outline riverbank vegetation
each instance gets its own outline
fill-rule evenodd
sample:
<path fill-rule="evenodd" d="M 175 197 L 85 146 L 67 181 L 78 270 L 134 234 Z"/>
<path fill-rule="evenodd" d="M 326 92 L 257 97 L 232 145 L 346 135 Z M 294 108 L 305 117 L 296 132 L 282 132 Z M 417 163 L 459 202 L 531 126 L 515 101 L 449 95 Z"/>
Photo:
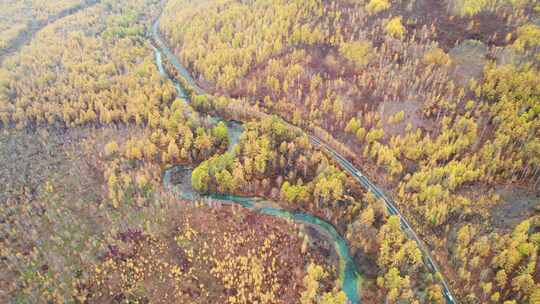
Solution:
<path fill-rule="evenodd" d="M 345 154 L 372 178 L 392 192 L 400 208 L 431 249 L 460 302 L 525 303 L 535 301 L 534 291 L 539 288 L 538 246 L 538 198 L 540 179 L 540 132 L 538 104 L 540 86 L 535 76 L 539 73 L 539 6 L 534 1 L 277 1 L 168 1 L 161 23 L 161 30 L 181 60 L 193 73 L 199 85 L 216 95 L 214 108 L 238 112 L 229 116 L 242 116 L 247 111 L 276 114 L 294 124 L 330 139 L 333 147 Z M 272 178 L 261 179 L 255 169 L 252 178 L 261 194 L 277 196 L 297 202 L 323 188 L 310 186 L 308 179 L 290 181 L 279 188 Z M 208 168 L 232 162 L 231 170 L 266 159 L 281 148 L 272 144 L 272 135 L 260 136 L 245 146 L 258 147 L 261 153 L 240 150 L 237 161 L 230 155 L 208 162 Z M 458 234 L 473 231 L 467 250 L 461 246 Z M 311 163 L 309 157 L 302 161 L 293 154 L 290 168 Z M 226 173 L 207 175 L 209 182 L 230 178 Z M 508 209 L 507 222 L 496 212 L 500 208 Z M 515 192 L 529 193 L 526 200 L 507 194 Z M 234 106 L 227 98 L 240 99 L 241 106 Z M 280 167 L 280 160 L 274 158 L 275 169 Z"/>

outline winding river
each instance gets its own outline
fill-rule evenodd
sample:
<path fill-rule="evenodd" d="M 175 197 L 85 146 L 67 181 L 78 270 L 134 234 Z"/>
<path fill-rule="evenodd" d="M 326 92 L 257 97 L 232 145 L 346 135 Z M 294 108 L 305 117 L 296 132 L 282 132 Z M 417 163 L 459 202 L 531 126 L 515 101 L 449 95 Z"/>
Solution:
<path fill-rule="evenodd" d="M 236 204 L 264 214 L 291 220 L 297 223 L 312 226 L 324 236 L 332 245 L 339 258 L 339 280 L 350 304 L 360 303 L 358 288 L 361 282 L 361 277 L 353 260 L 349 253 L 347 242 L 338 233 L 333 225 L 315 216 L 305 213 L 291 212 L 281 208 L 277 207 L 277 203 L 255 197 L 244 197 L 214 193 L 206 195 L 201 195 L 193 190 L 190 180 L 192 168 L 181 166 L 175 166 L 164 171 L 163 178 L 164 187 L 173 191 L 181 198 L 191 200 L 208 198 L 214 201 L 218 201 L 223 204 Z M 172 80 L 179 96 L 188 101 L 188 95 L 182 86 L 168 75 L 163 66 L 162 59 L 164 55 L 186 81 L 194 85 L 195 90 L 202 94 L 202 90 L 198 88 L 186 69 L 180 63 L 160 37 L 158 30 L 159 20 L 154 23 L 152 30 L 152 34 L 158 48 L 154 48 L 156 64 L 162 76 Z M 225 121 L 228 127 L 229 141 L 229 150 L 233 152 L 233 148 L 238 142 L 239 138 L 243 131 L 243 126 L 240 122 Z M 175 185 L 172 181 L 172 176 L 180 173 L 185 177 L 181 183 Z M 212 118 L 216 120 L 224 120 L 218 117 Z"/>

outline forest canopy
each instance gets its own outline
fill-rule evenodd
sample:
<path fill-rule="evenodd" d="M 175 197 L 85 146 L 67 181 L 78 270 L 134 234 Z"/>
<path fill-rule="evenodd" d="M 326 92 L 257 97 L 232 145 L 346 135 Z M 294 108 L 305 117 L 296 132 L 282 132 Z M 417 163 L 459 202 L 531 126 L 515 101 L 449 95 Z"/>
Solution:
<path fill-rule="evenodd" d="M 0 1 L 0 268 L 0 303 L 345 303 L 540 303 L 540 27 L 540 5 L 533 0 L 218 0 L 106 0 Z"/>

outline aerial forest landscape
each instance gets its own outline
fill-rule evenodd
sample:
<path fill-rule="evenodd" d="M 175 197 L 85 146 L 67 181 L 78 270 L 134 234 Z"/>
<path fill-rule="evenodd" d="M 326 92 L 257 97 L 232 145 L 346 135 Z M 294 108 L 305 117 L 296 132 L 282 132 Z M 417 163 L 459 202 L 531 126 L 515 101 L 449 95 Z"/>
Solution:
<path fill-rule="evenodd" d="M 540 304 L 540 2 L 536 0 L 0 0 L 0 304 L 46 303 L 391 304 Z"/>

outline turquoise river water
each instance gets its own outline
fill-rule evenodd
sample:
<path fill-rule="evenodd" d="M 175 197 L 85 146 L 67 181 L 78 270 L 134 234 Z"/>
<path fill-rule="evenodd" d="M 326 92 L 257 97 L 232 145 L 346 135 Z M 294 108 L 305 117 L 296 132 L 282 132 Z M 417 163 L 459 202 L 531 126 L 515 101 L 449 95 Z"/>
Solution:
<path fill-rule="evenodd" d="M 339 258 L 339 276 L 342 289 L 348 297 L 348 303 L 353 304 L 360 303 L 358 288 L 359 288 L 361 277 L 358 272 L 357 267 L 349 253 L 349 248 L 347 243 L 342 236 L 338 233 L 333 225 L 315 216 L 306 213 L 292 212 L 276 207 L 277 203 L 266 201 L 264 199 L 253 197 L 243 197 L 232 195 L 214 193 L 205 195 L 201 195 L 193 190 L 189 178 L 185 178 L 181 185 L 173 185 L 171 177 L 179 171 L 183 171 L 184 176 L 191 177 L 191 169 L 183 166 L 175 166 L 165 170 L 163 177 L 163 183 L 165 188 L 174 190 L 181 198 L 192 200 L 206 198 L 226 204 L 236 204 L 264 214 L 291 220 L 297 223 L 311 225 L 321 232 L 332 245 Z M 153 31 L 154 39 L 156 39 L 160 49 L 155 48 L 155 57 L 157 66 L 162 76 L 169 78 L 163 66 L 162 60 L 163 52 L 167 58 L 183 75 L 187 73 L 185 68 L 180 64 L 176 58 L 169 58 L 173 54 L 162 41 L 157 31 L 158 22 L 155 22 Z M 229 133 L 229 151 L 233 151 L 233 148 L 237 143 L 243 131 L 242 123 L 230 121 L 226 121 Z M 188 97 L 185 91 L 179 83 L 171 78 L 180 97 L 188 101 Z M 212 117 L 217 121 L 222 120 L 220 117 Z"/>

